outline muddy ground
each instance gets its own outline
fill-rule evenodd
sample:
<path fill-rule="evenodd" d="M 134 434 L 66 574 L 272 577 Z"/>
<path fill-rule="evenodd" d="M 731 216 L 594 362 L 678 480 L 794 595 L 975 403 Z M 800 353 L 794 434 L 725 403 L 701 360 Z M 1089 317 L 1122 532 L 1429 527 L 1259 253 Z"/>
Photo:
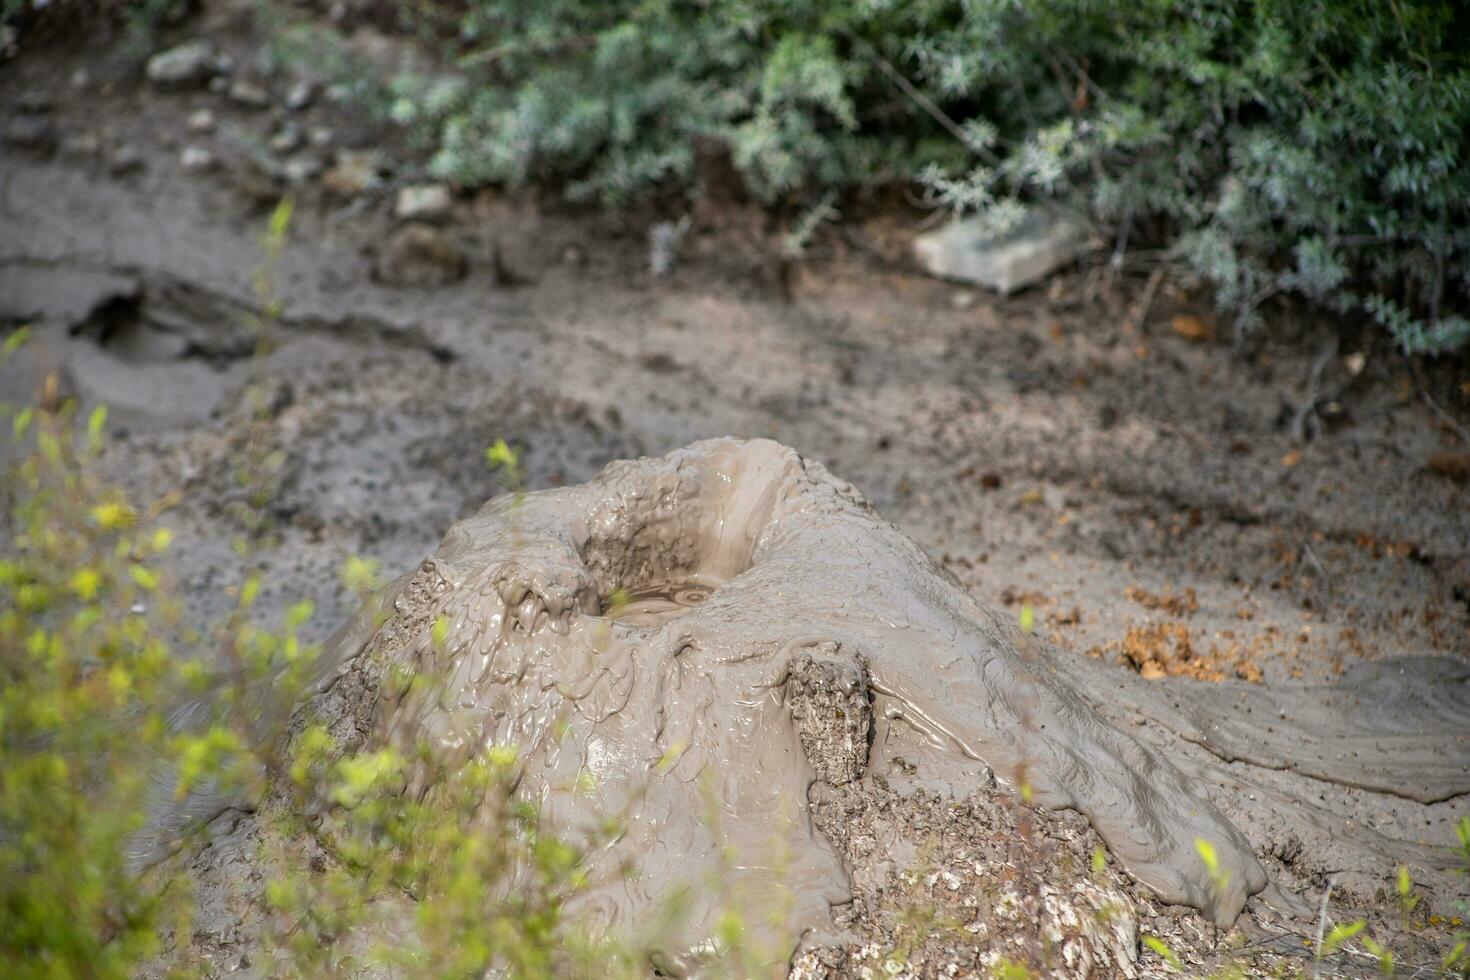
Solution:
<path fill-rule="evenodd" d="M 211 33 L 266 95 L 264 106 L 207 86 L 161 92 L 113 47 L 54 41 L 0 66 L 0 325 L 34 324 L 36 339 L 0 376 L 6 400 L 25 400 L 51 368 L 81 401 L 111 403 L 108 471 L 144 500 L 177 489 L 178 582 L 200 624 L 225 611 L 242 570 L 230 547 L 236 466 L 251 415 L 247 402 L 265 214 L 284 191 L 297 202 L 287 248 L 269 272 L 282 312 L 269 326 L 270 438 L 288 457 L 272 510 L 280 542 L 266 555 L 266 613 L 307 596 L 317 602 L 316 634 L 328 634 L 357 604 L 336 581 L 347 555 L 372 556 L 395 575 L 430 552 L 449 525 L 504 488 L 484 452 L 499 437 L 521 450 L 528 489 L 582 481 L 614 458 L 662 452 L 710 435 L 772 436 L 851 481 L 983 601 L 1034 611 L 1037 630 L 1077 657 L 1101 658 L 1120 679 L 1119 689 L 1091 691 L 1105 712 L 1211 783 L 1276 879 L 1315 905 L 1331 876 L 1335 921 L 1378 908 L 1398 864 L 1408 863 L 1442 925 L 1466 894 L 1450 871 L 1454 821 L 1470 811 L 1465 795 L 1429 804 L 1214 755 L 1131 706 L 1125 692 L 1145 681 L 1189 698 L 1198 685 L 1241 687 L 1333 680 L 1362 662 L 1418 655 L 1470 656 L 1470 493 L 1465 485 L 1470 398 L 1464 363 L 1409 364 L 1379 337 L 1276 307 L 1268 331 L 1239 343 L 1210 315 L 1207 294 L 1171 277 L 1142 305 L 1147 265 L 1112 274 L 1097 257 L 1007 300 L 930 279 L 913 269 L 906 247 L 924 217 L 892 212 L 823 229 L 801 260 L 779 259 L 780 227 L 743 209 L 700 208 L 668 274 L 649 272 L 649 216 L 578 212 L 531 192 L 456 192 L 450 213 L 404 238 L 393 196 L 422 172 L 402 138 L 325 99 L 291 112 L 281 102 L 296 76 L 255 73 L 255 46 L 230 11 L 186 26 L 175 40 Z M 363 149 L 382 154 L 376 187 L 341 183 Z M 931 807 L 927 817 L 894 817 L 891 834 L 950 820 Z M 269 144 L 288 122 L 304 133 L 300 148 Z M 878 906 L 900 868 L 863 885 Z M 1381 914 L 1380 933 L 1420 951 Z"/>

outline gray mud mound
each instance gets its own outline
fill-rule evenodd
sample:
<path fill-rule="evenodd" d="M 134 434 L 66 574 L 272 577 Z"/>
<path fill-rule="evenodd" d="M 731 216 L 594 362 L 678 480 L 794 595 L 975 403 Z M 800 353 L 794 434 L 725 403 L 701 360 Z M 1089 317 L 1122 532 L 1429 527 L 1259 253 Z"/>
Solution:
<path fill-rule="evenodd" d="M 855 883 L 835 840 L 850 848 L 851 836 L 813 824 L 813 799 L 832 828 L 836 794 L 870 794 L 886 772 L 929 775 L 957 798 L 1006 796 L 1020 788 L 1041 807 L 1081 812 L 1125 869 L 1165 901 L 1192 905 L 1228 925 L 1267 879 L 1245 839 L 1194 784 L 1159 754 L 1107 724 L 1051 666 L 1046 651 L 965 593 L 906 536 L 879 518 L 852 487 L 774 441 L 712 440 L 658 458 L 615 463 L 585 485 L 498 499 L 450 530 L 437 554 L 371 604 L 394 612 L 385 622 L 366 611 L 340 631 L 328 650 L 329 678 L 298 712 L 295 727 L 323 721 L 346 749 L 394 744 L 419 761 L 404 791 L 418 795 L 488 746 L 516 746 L 522 755 L 519 791 L 572 840 L 595 814 L 628 814 L 627 833 L 594 857 L 593 881 L 612 881 L 577 899 L 573 912 L 595 929 L 632 930 L 687 885 L 685 916 L 657 959 L 670 972 L 690 970 L 698 938 L 711 935 L 723 902 L 786 902 L 781 923 L 750 922 L 765 948 L 821 945 L 850 919 Z M 997 890 L 988 928 L 1006 943 L 1004 908 L 1055 940 L 1070 967 L 1129 973 L 1136 925 L 1114 874 L 1090 879 L 1083 847 L 1041 892 L 1005 894 L 1004 853 L 976 861 Z M 1229 878 L 1218 888 L 1196 856 L 1196 839 L 1211 841 Z M 702 885 L 723 874 L 723 897 Z M 448 635 L 433 639 L 435 621 L 447 621 Z M 1116 911 L 1117 928 L 1097 930 Z"/>

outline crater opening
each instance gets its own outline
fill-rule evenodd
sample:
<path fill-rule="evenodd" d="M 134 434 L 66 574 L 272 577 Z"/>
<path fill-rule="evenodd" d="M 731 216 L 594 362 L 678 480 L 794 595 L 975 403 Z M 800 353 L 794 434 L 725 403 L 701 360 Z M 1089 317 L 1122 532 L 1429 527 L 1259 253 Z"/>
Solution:
<path fill-rule="evenodd" d="M 657 627 L 681 616 L 705 602 L 724 582 L 712 576 L 697 576 L 683 580 L 646 584 L 633 589 L 621 589 L 601 599 L 599 615 L 634 626 Z"/>

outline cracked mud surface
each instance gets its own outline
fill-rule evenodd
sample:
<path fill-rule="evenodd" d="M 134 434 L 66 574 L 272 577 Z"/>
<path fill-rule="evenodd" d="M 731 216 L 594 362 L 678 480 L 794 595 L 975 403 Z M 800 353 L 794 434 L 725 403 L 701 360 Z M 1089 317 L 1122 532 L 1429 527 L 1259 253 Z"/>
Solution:
<path fill-rule="evenodd" d="M 1187 712 L 1195 695 L 1224 707 L 1292 682 L 1332 684 L 1364 665 L 1402 656 L 1440 656 L 1439 693 L 1470 652 L 1470 508 L 1464 486 L 1428 465 L 1435 453 L 1468 451 L 1421 400 L 1405 395 L 1409 369 L 1366 336 L 1367 368 L 1357 377 L 1334 361 L 1324 376 L 1347 410 L 1318 440 L 1298 446 L 1284 423 L 1327 336 L 1316 327 L 1282 324 L 1278 339 L 1238 354 L 1175 337 L 1169 316 L 1205 310 L 1203 297 L 1162 293 L 1144 330 L 1127 329 L 1131 290 L 1078 271 L 1009 301 L 972 297 L 904 270 L 893 231 L 880 223 L 853 231 L 866 250 L 824 243 L 774 291 L 737 231 L 695 228 L 682 266 L 663 280 L 647 277 L 642 232 L 493 194 L 462 203 L 449 227 L 471 256 L 465 280 L 435 290 L 389 288 L 374 281 L 368 248 L 392 227 L 386 196 L 347 206 L 305 189 L 277 280 L 285 311 L 269 366 L 278 387 L 271 438 L 290 455 L 275 509 L 281 544 L 267 556 L 265 616 L 302 596 L 316 600 L 322 637 L 356 605 L 335 583 L 346 554 L 376 556 L 391 574 L 412 570 L 451 526 L 499 490 L 483 449 L 498 437 L 522 448 L 530 490 L 583 482 L 611 459 L 664 452 L 698 439 L 726 435 L 777 438 L 861 487 L 877 509 L 953 573 L 970 596 L 1011 612 L 1032 605 L 1038 632 L 1075 655 L 1076 682 L 1101 711 L 1208 791 L 1274 880 L 1315 902 L 1330 874 L 1345 919 L 1372 908 L 1399 863 L 1409 864 L 1432 906 L 1449 915 L 1465 886 L 1447 871 L 1453 821 L 1466 812 L 1463 741 L 1440 741 L 1440 768 L 1345 786 L 1321 759 L 1284 757 L 1246 742 L 1210 745 Z M 233 455 L 245 431 L 243 331 L 263 214 L 229 173 L 199 179 L 180 173 L 176 153 L 188 109 L 215 96 L 148 94 L 121 75 L 112 95 L 73 92 L 67 79 L 84 60 L 101 79 L 108 62 L 66 52 L 7 65 L 0 91 L 46 93 L 59 130 L 145 142 L 143 171 L 119 178 L 86 161 L 0 148 L 0 324 L 36 323 L 37 343 L 0 376 L 5 392 L 24 392 L 52 365 L 81 397 L 114 403 L 110 472 L 142 497 L 183 489 L 176 525 L 183 591 L 200 623 L 219 616 L 241 571 L 229 548 Z M 893 941 L 902 895 L 950 895 L 943 873 L 972 876 L 979 817 L 953 817 L 944 797 L 894 777 L 888 787 L 847 782 L 817 804 L 815 819 L 860 800 L 850 837 L 832 845 L 869 863 L 852 884 L 863 917 L 850 928 L 872 945 Z M 1194 649 L 1219 651 L 1225 680 L 1145 679 L 1107 650 L 1135 628 L 1162 623 L 1187 632 Z M 1201 938 L 1178 944 L 1207 956 L 1217 940 L 1198 918 L 1159 906 L 1159 915 Z M 534 282 L 505 286 L 492 257 L 495 247 Z M 1151 606 L 1135 597 L 1188 590 L 1198 606 Z M 1272 915 L 1251 907 L 1242 928 L 1264 930 Z M 1234 676 L 1242 660 L 1260 669 L 1260 685 Z M 1426 780 L 1463 794 L 1436 799 Z M 933 973 L 950 963 L 934 945 Z"/>

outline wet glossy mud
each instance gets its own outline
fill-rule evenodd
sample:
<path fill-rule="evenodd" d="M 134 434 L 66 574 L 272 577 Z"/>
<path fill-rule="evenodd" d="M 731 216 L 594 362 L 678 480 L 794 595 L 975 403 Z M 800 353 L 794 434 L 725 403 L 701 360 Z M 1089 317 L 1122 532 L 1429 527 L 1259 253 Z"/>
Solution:
<path fill-rule="evenodd" d="M 654 459 L 614 463 L 589 484 L 496 500 L 449 532 L 438 553 L 382 597 L 395 612 L 381 627 L 365 615 L 339 633 L 330 652 L 339 671 L 305 712 L 359 714 L 364 741 L 426 752 L 406 791 L 425 793 L 436 776 L 492 745 L 516 745 L 522 754 L 520 789 L 569 834 L 608 813 L 628 813 L 628 832 L 596 861 L 638 869 L 581 899 L 577 912 L 612 929 L 631 929 L 688 885 L 681 932 L 665 953 L 668 968 L 683 965 L 695 937 L 710 934 L 719 901 L 788 901 L 790 911 L 761 938 L 791 948 L 804 935 L 830 932 L 832 906 L 850 900 L 849 871 L 811 822 L 807 796 L 812 783 L 854 781 L 894 745 L 957 788 L 983 787 L 994 773 L 1014 786 L 1023 782 L 1041 805 L 1083 812 L 1132 874 L 1162 895 L 1228 923 L 1267 879 L 1245 840 L 1196 785 L 1155 752 L 1104 722 L 1010 623 L 974 601 L 901 532 L 877 516 L 854 488 L 784 446 L 768 441 L 712 440 Z M 1196 856 L 1196 837 L 1212 841 L 1229 882 L 1217 888 Z M 434 644 L 431 625 L 442 616 L 450 622 L 447 642 Z M 405 688 L 382 681 L 395 668 L 417 679 Z"/>

